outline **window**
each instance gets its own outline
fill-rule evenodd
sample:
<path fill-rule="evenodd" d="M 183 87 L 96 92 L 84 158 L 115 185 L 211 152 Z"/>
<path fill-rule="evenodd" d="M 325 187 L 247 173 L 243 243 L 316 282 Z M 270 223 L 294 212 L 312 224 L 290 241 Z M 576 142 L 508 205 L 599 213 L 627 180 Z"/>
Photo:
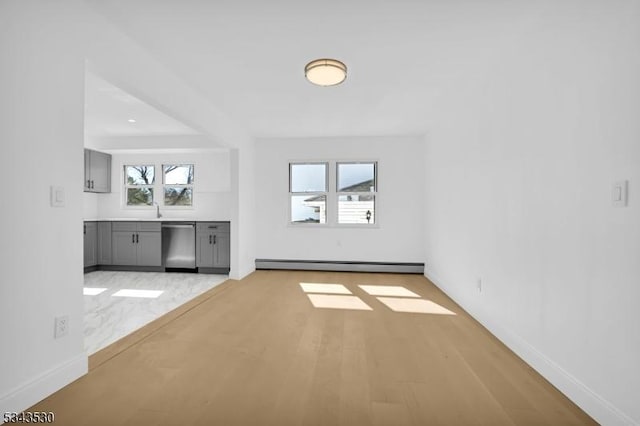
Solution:
<path fill-rule="evenodd" d="M 153 205 L 154 199 L 155 167 L 152 165 L 124 165 L 126 204 L 128 206 L 149 206 Z"/>
<path fill-rule="evenodd" d="M 365 226 L 376 224 L 377 168 L 377 162 L 333 162 L 289 163 L 289 174 L 290 223 L 295 224 L 304 223 Z"/>
<path fill-rule="evenodd" d="M 193 207 L 194 185 L 194 164 L 164 164 L 160 167 L 152 164 L 146 165 L 124 165 L 124 183 L 125 204 L 129 207 L 143 207 L 152 206 L 156 203 L 160 203 L 166 207 Z M 155 179 L 156 169 L 162 171 L 162 179 Z"/>
<path fill-rule="evenodd" d="M 194 164 L 184 164 L 182 165 L 163 165 L 163 182 L 164 206 L 193 206 Z"/>
<path fill-rule="evenodd" d="M 375 224 L 375 200 L 377 189 L 377 163 L 373 162 L 338 162 L 336 165 L 336 185 L 338 209 L 337 224 Z"/>
<path fill-rule="evenodd" d="M 327 189 L 328 163 L 291 163 L 289 172 L 290 214 L 290 219 L 291 223 L 316 223 L 323 224 L 327 222 Z"/>

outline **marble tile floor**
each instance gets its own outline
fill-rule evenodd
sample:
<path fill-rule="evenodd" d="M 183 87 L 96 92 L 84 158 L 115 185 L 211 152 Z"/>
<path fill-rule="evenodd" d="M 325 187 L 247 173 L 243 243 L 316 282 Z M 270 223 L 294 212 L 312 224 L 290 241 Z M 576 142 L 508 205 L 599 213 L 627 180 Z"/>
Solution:
<path fill-rule="evenodd" d="M 84 334 L 86 351 L 90 355 L 125 336 L 228 279 L 227 275 L 183 273 L 96 271 L 84 274 Z"/>

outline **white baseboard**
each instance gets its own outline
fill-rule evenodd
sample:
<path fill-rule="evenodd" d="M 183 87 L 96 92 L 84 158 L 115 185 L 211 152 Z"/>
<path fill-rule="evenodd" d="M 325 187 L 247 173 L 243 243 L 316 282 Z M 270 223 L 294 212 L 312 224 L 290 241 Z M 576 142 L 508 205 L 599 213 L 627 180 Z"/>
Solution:
<path fill-rule="evenodd" d="M 425 277 L 451 298 L 502 342 L 583 410 L 600 424 L 605 425 L 636 426 L 640 424 L 588 387 L 578 379 L 569 373 L 517 334 L 488 316 L 484 315 L 465 303 L 452 291 L 453 287 L 448 285 L 433 274 L 425 272 Z"/>
<path fill-rule="evenodd" d="M 0 397 L 0 413 L 11 412 L 22 412 L 48 396 L 84 375 L 88 372 L 88 355 L 84 352 L 46 371 L 29 381 L 17 387 Z M 0 418 L 0 425 L 4 420 Z"/>

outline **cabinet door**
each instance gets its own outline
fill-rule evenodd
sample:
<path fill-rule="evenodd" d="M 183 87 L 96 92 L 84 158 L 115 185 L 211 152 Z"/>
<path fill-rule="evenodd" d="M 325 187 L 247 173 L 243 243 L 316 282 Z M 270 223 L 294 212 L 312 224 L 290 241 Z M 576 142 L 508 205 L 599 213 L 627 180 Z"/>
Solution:
<path fill-rule="evenodd" d="M 96 192 L 106 193 L 110 192 L 110 188 L 111 184 L 110 180 L 111 174 L 111 155 L 109 154 L 96 151 L 90 151 L 91 191 Z"/>
<path fill-rule="evenodd" d="M 142 266 L 162 266 L 162 243 L 161 232 L 138 232 L 136 235 L 137 257 L 137 265 Z"/>
<path fill-rule="evenodd" d="M 104 265 L 108 265 L 112 264 L 112 226 L 111 222 L 98 222 L 98 264 Z"/>
<path fill-rule="evenodd" d="M 84 225 L 84 267 L 95 266 L 97 263 L 97 226 L 96 222 L 86 222 Z"/>
<path fill-rule="evenodd" d="M 230 265 L 230 233 L 214 233 L 214 267 L 219 268 L 228 268 Z"/>
<path fill-rule="evenodd" d="M 90 184 L 91 180 L 90 159 L 90 155 L 91 151 L 87 149 L 84 149 L 84 191 L 87 192 L 91 192 L 91 186 Z"/>
<path fill-rule="evenodd" d="M 125 231 L 116 231 L 112 233 L 112 263 L 115 265 L 137 265 L 137 254 L 136 250 L 137 246 L 135 242 L 135 232 Z"/>
<path fill-rule="evenodd" d="M 196 232 L 196 267 L 214 267 L 214 254 L 213 235 L 211 232 L 201 231 Z"/>

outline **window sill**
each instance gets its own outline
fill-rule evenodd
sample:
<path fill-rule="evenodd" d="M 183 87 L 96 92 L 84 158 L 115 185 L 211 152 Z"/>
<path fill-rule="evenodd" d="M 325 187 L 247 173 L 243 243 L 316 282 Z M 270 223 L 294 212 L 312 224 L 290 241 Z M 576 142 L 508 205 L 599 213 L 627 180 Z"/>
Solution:
<path fill-rule="evenodd" d="M 287 225 L 288 228 L 301 228 L 310 229 L 315 228 L 328 229 L 379 229 L 381 225 L 377 224 L 330 224 L 326 223 L 322 224 L 306 223 L 294 223 L 288 222 Z"/>

